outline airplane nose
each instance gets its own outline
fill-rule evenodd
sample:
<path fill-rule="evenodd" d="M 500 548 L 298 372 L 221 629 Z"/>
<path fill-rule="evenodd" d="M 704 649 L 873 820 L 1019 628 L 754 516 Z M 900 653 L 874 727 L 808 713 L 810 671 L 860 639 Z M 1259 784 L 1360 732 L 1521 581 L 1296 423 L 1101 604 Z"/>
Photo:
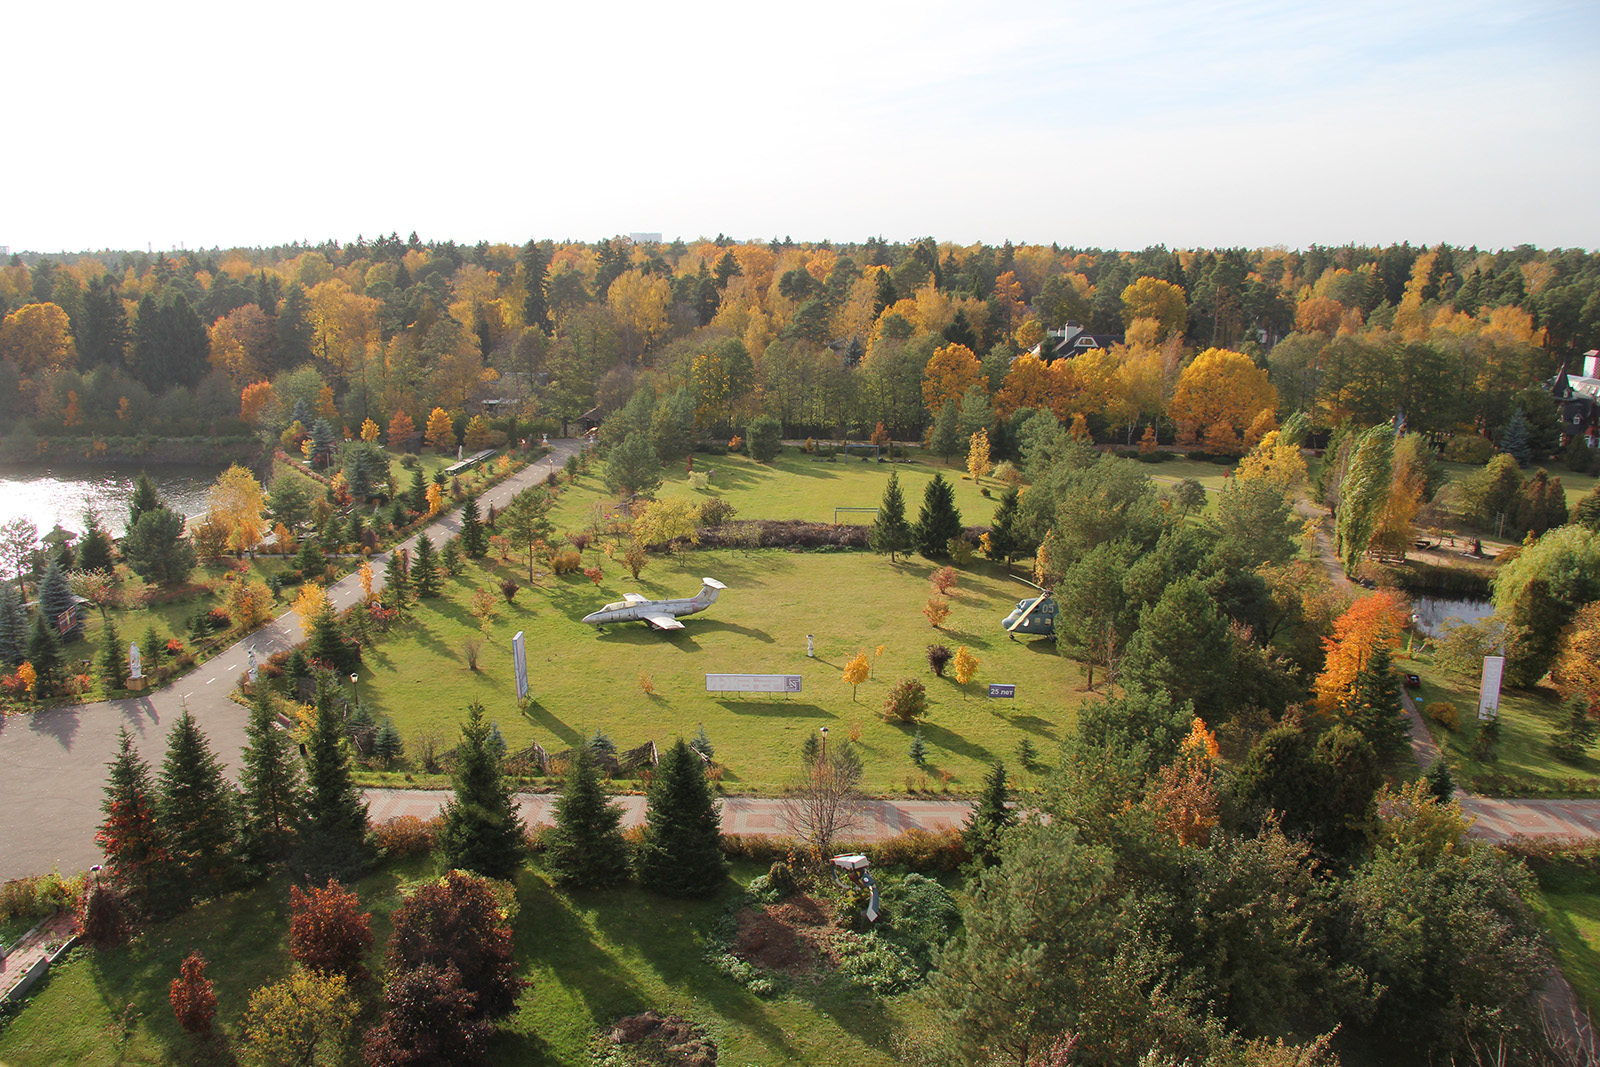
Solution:
<path fill-rule="evenodd" d="M 585 616 L 580 620 L 585 623 L 594 623 L 598 621 L 597 617 L 600 613 L 596 612 Z"/>

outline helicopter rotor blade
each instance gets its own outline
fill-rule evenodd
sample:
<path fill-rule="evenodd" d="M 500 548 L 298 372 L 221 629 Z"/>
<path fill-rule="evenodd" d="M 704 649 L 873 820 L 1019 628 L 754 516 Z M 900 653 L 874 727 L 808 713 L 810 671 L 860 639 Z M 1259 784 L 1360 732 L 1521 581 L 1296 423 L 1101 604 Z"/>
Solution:
<path fill-rule="evenodd" d="M 1048 591 L 1045 591 L 1031 603 L 1019 618 L 1007 628 L 1007 633 L 1013 633 L 1026 622 L 1036 608 L 1045 600 L 1048 595 Z"/>

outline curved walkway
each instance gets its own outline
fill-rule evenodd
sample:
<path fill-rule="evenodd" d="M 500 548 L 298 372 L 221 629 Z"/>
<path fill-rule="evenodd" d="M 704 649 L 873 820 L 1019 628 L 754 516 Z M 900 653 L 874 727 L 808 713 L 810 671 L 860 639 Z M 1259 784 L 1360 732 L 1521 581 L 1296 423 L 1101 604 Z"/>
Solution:
<path fill-rule="evenodd" d="M 114 754 L 119 729 L 126 725 L 144 758 L 157 768 L 164 754 L 167 733 L 186 705 L 196 717 L 231 776 L 237 774 L 248 712 L 228 696 L 248 666 L 248 652 L 255 649 L 258 661 L 303 639 L 298 617 L 290 611 L 268 623 L 163 688 L 133 697 L 44 710 L 20 716 L 0 717 L 0 881 L 59 869 L 65 873 L 81 871 L 102 860 L 94 840 L 101 813 L 106 764 Z M 479 495 L 480 506 L 502 507 L 517 492 L 542 480 L 582 446 L 578 440 L 552 441 L 552 453 Z M 340 610 L 354 604 L 362 595 L 358 574 L 351 574 L 328 588 L 330 601 Z M 457 510 L 442 517 L 424 530 L 436 542 L 459 531 L 460 514 Z M 382 588 L 382 566 L 390 553 L 374 556 L 374 588 Z M 413 549 L 421 532 L 401 544 Z"/>

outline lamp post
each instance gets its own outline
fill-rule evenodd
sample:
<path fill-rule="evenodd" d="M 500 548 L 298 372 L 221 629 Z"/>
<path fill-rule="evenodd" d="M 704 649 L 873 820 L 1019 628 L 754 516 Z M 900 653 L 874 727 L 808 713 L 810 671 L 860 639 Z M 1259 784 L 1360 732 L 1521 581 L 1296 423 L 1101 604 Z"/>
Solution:
<path fill-rule="evenodd" d="M 821 759 L 826 760 L 826 746 L 829 732 L 827 726 L 820 727 L 821 743 Z"/>
<path fill-rule="evenodd" d="M 350 679 L 352 684 L 354 697 L 357 711 L 360 711 L 358 680 L 358 673 L 351 672 Z"/>

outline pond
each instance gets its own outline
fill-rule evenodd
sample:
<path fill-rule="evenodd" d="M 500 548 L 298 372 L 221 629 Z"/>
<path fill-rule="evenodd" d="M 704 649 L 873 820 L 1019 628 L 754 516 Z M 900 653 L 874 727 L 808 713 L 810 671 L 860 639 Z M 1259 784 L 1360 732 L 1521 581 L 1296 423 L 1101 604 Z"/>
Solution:
<path fill-rule="evenodd" d="M 22 516 L 33 521 L 41 536 L 57 525 L 80 534 L 85 530 L 84 513 L 91 507 L 99 512 L 103 526 L 116 538 L 124 534 L 134 482 L 141 470 L 137 467 L 112 467 L 85 463 L 81 464 L 53 464 L 47 468 L 0 466 L 0 525 Z M 190 519 L 205 513 L 208 491 L 223 468 L 209 465 L 162 465 L 146 468 L 167 505 Z"/>
<path fill-rule="evenodd" d="M 1413 612 L 1417 618 L 1419 631 L 1430 637 L 1436 637 L 1460 622 L 1477 622 L 1493 614 L 1492 601 L 1472 599 L 1447 599 L 1428 597 L 1418 597 L 1413 600 Z"/>

